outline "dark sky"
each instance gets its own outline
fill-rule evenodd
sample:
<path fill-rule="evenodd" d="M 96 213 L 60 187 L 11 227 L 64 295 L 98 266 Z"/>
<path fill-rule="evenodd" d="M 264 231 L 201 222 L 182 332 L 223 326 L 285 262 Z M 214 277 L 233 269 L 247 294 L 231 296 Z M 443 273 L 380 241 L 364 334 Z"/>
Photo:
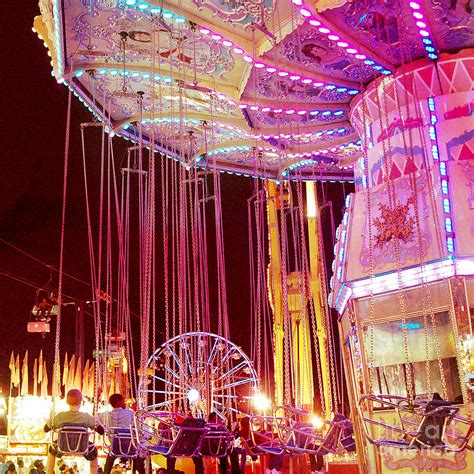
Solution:
<path fill-rule="evenodd" d="M 13 1 L 3 2 L 2 31 L 5 40 L 3 50 L 3 70 L 0 76 L 1 86 L 2 119 L 1 136 L 0 239 L 11 243 L 49 265 L 58 266 L 66 115 L 68 90 L 51 76 L 50 60 L 42 43 L 32 29 L 34 16 L 39 14 L 37 2 L 29 0 L 20 3 Z M 41 347 L 49 357 L 49 367 L 52 363 L 53 333 L 42 339 L 40 335 L 27 334 L 26 327 L 35 297 L 35 288 L 15 280 L 17 278 L 28 281 L 39 287 L 48 281 L 50 273 L 47 267 L 0 241 L 0 384 L 3 388 L 8 388 L 8 360 L 12 350 L 23 353 L 28 348 L 32 357 L 37 356 Z M 228 301 L 232 340 L 246 348 L 248 340 L 249 303 L 247 241 L 247 199 L 252 194 L 253 184 L 250 179 L 223 175 L 222 184 L 226 256 Z M 79 124 L 91 120 L 90 114 L 74 96 L 72 111 L 69 178 L 64 269 L 83 280 L 89 281 L 89 265 L 84 208 L 80 136 Z M 61 339 L 61 350 L 72 352 L 74 345 L 74 326 L 72 309 L 64 312 Z M 89 299 L 89 290 L 87 286 L 67 278 L 64 282 L 64 292 L 77 298 Z M 341 206 L 343 194 L 338 184 L 330 190 L 336 200 L 336 208 Z M 93 331 L 92 320 L 88 317 L 85 324 L 89 334 Z M 125 142 L 118 140 L 118 152 L 125 149 Z M 94 344 L 89 336 L 86 342 L 90 350 Z M 53 272 L 53 286 L 57 286 L 57 273 Z M 97 178 L 98 174 L 92 171 L 91 179 Z"/>

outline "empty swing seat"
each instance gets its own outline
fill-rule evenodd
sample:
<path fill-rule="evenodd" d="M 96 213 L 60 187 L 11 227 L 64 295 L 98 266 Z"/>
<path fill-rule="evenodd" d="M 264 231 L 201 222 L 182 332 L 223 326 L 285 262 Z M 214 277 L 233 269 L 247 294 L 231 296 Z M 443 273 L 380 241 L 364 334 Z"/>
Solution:
<path fill-rule="evenodd" d="M 176 434 L 168 455 L 174 457 L 192 457 L 198 454 L 201 448 L 202 440 L 209 430 L 206 426 L 206 422 L 204 419 L 194 418 L 186 418 L 183 422 L 174 424 L 173 429 Z"/>
<path fill-rule="evenodd" d="M 272 454 L 279 455 L 285 452 L 284 446 L 281 442 L 276 428 L 275 421 L 273 416 L 263 416 L 253 415 L 250 420 L 250 427 L 252 450 L 252 454 L 256 455 L 265 454 Z"/>
<path fill-rule="evenodd" d="M 226 427 L 225 425 L 218 423 L 207 423 L 206 426 L 208 430 L 202 440 L 200 452 L 201 455 L 207 457 L 215 457 L 219 458 L 228 456 L 232 450 L 232 445 L 233 437 L 230 431 Z"/>

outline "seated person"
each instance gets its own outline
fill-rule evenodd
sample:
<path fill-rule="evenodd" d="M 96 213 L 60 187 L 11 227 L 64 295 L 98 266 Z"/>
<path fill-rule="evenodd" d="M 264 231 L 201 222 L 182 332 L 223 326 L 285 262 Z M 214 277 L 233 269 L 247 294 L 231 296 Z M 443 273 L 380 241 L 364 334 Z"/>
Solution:
<path fill-rule="evenodd" d="M 134 417 L 134 412 L 126 408 L 124 396 L 118 393 L 110 396 L 109 402 L 112 407 L 112 411 L 99 414 L 100 421 L 103 426 L 116 429 L 120 428 L 129 430 Z M 137 471 L 140 474 L 145 474 L 144 458 L 140 457 L 133 458 L 133 472 Z M 104 474 L 110 474 L 115 461 L 117 457 L 109 452 L 106 461 L 104 468 Z M 131 455 L 133 451 L 130 445 L 127 445 L 126 439 L 123 446 L 119 446 L 119 450 L 129 451 Z"/>
<path fill-rule="evenodd" d="M 64 412 L 60 412 L 55 415 L 53 419 L 48 421 L 43 429 L 48 432 L 52 429 L 59 429 L 66 425 L 85 426 L 101 434 L 105 433 L 103 427 L 97 424 L 96 420 L 90 415 L 80 411 L 82 399 L 82 394 L 80 390 L 76 389 L 70 389 L 66 396 L 66 402 L 69 406 L 69 410 Z M 97 458 L 98 454 L 95 446 L 90 443 L 88 452 L 84 456 L 90 463 L 91 474 L 97 474 L 98 465 Z M 61 455 L 56 446 L 51 445 L 48 452 L 48 456 L 46 474 L 53 474 L 54 470 L 55 457 Z"/>

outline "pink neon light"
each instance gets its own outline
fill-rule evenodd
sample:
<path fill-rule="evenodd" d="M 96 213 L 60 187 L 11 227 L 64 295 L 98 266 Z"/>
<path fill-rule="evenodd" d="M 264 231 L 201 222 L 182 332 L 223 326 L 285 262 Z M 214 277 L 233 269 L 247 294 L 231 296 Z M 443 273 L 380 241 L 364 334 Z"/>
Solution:
<path fill-rule="evenodd" d="M 335 41 L 339 40 L 340 38 L 339 36 L 332 34 L 330 35 L 328 35 L 328 39 Z"/>
<path fill-rule="evenodd" d="M 244 51 L 242 49 L 238 48 L 235 48 L 233 49 L 235 53 L 240 54 L 242 54 Z"/>
<path fill-rule="evenodd" d="M 271 73 L 276 72 L 276 68 L 272 67 L 267 67 L 266 70 Z"/>
<path fill-rule="evenodd" d="M 345 48 L 350 45 L 346 42 L 341 41 L 337 43 L 338 46 L 344 48 Z"/>
<path fill-rule="evenodd" d="M 266 66 L 262 63 L 255 63 L 254 67 L 255 66 L 257 68 L 263 68 Z"/>
<path fill-rule="evenodd" d="M 240 109 L 244 109 L 248 107 L 247 106 L 246 104 L 240 104 L 239 107 Z"/>
<path fill-rule="evenodd" d="M 320 27 L 319 30 L 321 33 L 325 34 L 329 34 L 331 32 L 328 28 L 324 27 Z"/>
<path fill-rule="evenodd" d="M 200 33 L 206 35 L 210 33 L 210 30 L 203 28 L 201 28 L 200 31 Z"/>
<path fill-rule="evenodd" d="M 309 23 L 313 26 L 320 26 L 321 24 L 321 22 L 317 20 L 313 19 L 312 19 L 308 21 L 310 22 Z"/>
<path fill-rule="evenodd" d="M 347 53 L 352 54 L 356 54 L 357 52 L 357 50 L 353 48 L 349 48 L 345 51 L 347 51 Z"/>
<path fill-rule="evenodd" d="M 275 108 L 274 113 L 280 113 L 284 110 L 280 109 L 276 109 Z"/>
<path fill-rule="evenodd" d="M 366 59 L 366 56 L 362 54 L 356 54 L 355 57 L 357 59 L 361 59 L 359 60 Z"/>
<path fill-rule="evenodd" d="M 412 1 L 412 2 L 409 3 L 409 6 L 413 9 L 417 10 L 420 9 L 420 5 L 417 3 Z"/>
<path fill-rule="evenodd" d="M 324 84 L 321 82 L 315 82 L 313 85 L 316 87 L 322 87 Z"/>
<path fill-rule="evenodd" d="M 421 36 L 427 37 L 429 36 L 429 32 L 425 30 L 420 30 L 419 33 Z"/>
<path fill-rule="evenodd" d="M 302 0 L 292 0 L 292 3 L 298 6 L 301 6 L 303 4 Z"/>
<path fill-rule="evenodd" d="M 413 12 L 413 16 L 418 19 L 423 19 L 423 14 L 419 12 Z"/>
<path fill-rule="evenodd" d="M 270 111 L 270 107 L 264 107 L 262 110 L 262 112 L 266 112 Z"/>
<path fill-rule="evenodd" d="M 224 46 L 229 47 L 233 45 L 234 44 L 230 41 L 226 40 L 224 40 L 223 43 Z"/>
<path fill-rule="evenodd" d="M 250 63 L 253 62 L 253 58 L 252 58 L 249 56 L 244 56 L 244 59 L 245 61 Z"/>
<path fill-rule="evenodd" d="M 303 79 L 302 82 L 306 84 L 309 84 L 313 82 L 311 79 L 307 78 L 305 79 Z"/>
<path fill-rule="evenodd" d="M 293 110 L 288 110 L 287 109 L 286 114 L 290 115 L 295 113 L 295 111 Z"/>
<path fill-rule="evenodd" d="M 299 80 L 301 77 L 302 76 L 296 75 L 291 75 L 290 78 L 292 80 Z"/>
<path fill-rule="evenodd" d="M 219 40 L 223 37 L 217 34 L 213 34 L 212 33 L 211 38 L 215 40 Z"/>
<path fill-rule="evenodd" d="M 300 110 L 299 112 L 298 110 L 298 115 L 304 115 L 308 112 L 304 110 Z M 295 136 L 296 138 L 296 135 Z"/>
<path fill-rule="evenodd" d="M 311 16 L 311 12 L 309 10 L 302 8 L 304 9 L 300 9 L 300 13 L 305 17 L 309 17 Z"/>
<path fill-rule="evenodd" d="M 288 76 L 289 73 L 284 71 L 280 71 L 279 70 L 278 75 L 282 77 Z"/>
<path fill-rule="evenodd" d="M 421 21 L 417 21 L 416 24 L 419 28 L 426 28 L 427 25 L 425 25 L 427 24 Z"/>

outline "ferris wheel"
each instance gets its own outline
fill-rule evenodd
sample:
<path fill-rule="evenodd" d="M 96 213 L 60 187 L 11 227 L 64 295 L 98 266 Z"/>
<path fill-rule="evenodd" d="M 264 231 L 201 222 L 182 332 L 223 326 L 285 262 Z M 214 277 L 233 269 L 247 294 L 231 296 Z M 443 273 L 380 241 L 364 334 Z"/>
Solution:
<path fill-rule="evenodd" d="M 166 342 L 154 352 L 148 361 L 146 383 L 142 382 L 139 388 L 140 398 L 143 404 L 142 408 L 149 410 L 176 412 L 207 419 L 213 411 L 220 420 L 230 419 L 238 413 L 246 412 L 250 402 L 258 392 L 257 376 L 250 360 L 241 348 L 221 336 L 205 332 L 191 332 L 176 336 Z"/>

